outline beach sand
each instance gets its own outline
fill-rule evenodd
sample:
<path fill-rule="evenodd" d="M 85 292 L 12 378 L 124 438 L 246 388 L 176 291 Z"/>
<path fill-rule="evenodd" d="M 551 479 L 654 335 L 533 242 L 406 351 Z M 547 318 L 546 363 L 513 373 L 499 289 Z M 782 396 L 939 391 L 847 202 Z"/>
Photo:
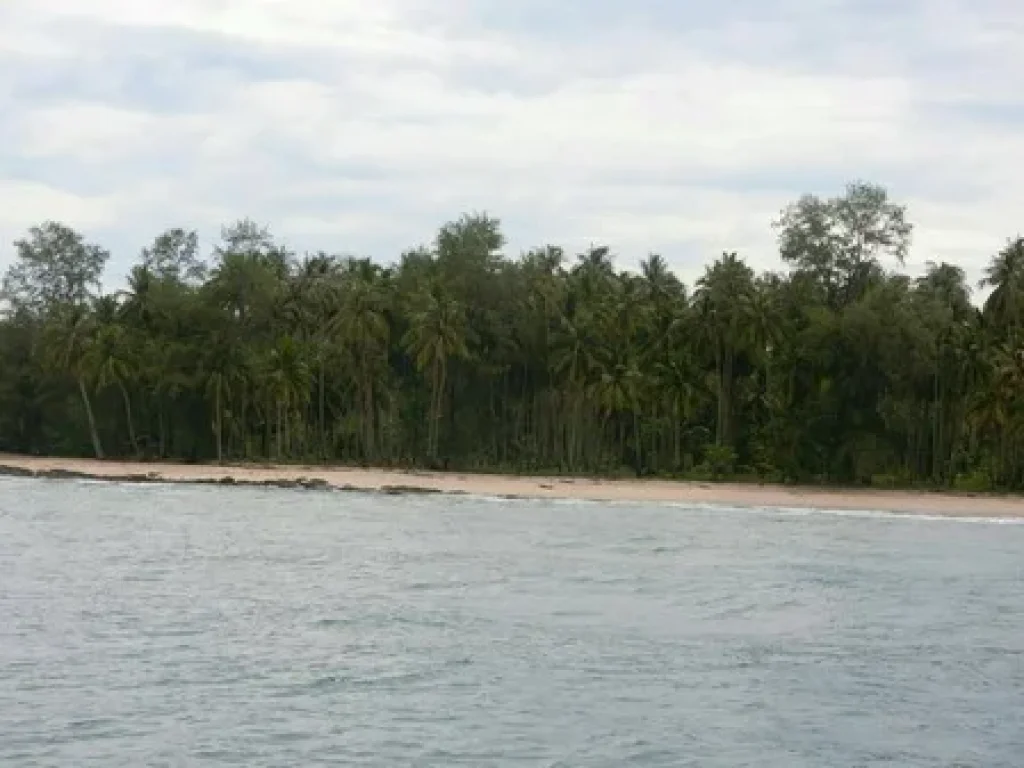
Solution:
<path fill-rule="evenodd" d="M 563 499 L 716 505 L 750 507 L 808 508 L 828 510 L 873 510 L 897 513 L 987 518 L 1024 518 L 1024 497 L 936 492 L 831 489 L 730 483 L 706 483 L 657 480 L 619 480 L 584 478 L 522 476 L 373 469 L 308 465 L 237 465 L 187 464 L 32 457 L 0 454 L 0 474 L 85 477 L 99 479 L 194 483 L 274 484 L 398 493 L 407 492 L 434 492 L 545 499 Z"/>

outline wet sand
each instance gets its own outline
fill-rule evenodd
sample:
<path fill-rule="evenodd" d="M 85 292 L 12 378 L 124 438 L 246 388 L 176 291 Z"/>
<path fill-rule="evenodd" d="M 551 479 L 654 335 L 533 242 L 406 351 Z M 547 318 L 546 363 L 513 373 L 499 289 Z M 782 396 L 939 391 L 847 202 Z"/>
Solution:
<path fill-rule="evenodd" d="M 899 513 L 988 518 L 1024 518 L 1024 497 L 938 492 L 833 489 L 730 483 L 707 483 L 655 480 L 622 480 L 410 471 L 307 465 L 211 465 L 31 457 L 0 454 L 0 474 L 51 477 L 72 477 L 132 481 L 266 485 L 405 493 L 449 493 L 528 498 L 720 505 L 750 507 L 813 508 L 831 510 L 873 510 Z"/>

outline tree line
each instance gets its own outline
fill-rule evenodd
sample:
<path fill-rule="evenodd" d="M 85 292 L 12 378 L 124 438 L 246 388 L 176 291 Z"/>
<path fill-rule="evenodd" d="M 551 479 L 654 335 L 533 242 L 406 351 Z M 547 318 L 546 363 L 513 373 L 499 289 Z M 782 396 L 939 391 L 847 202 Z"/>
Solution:
<path fill-rule="evenodd" d="M 645 258 L 637 272 L 617 270 L 609 247 L 598 245 L 572 257 L 553 245 L 508 258 L 499 221 L 485 214 L 465 215 L 442 226 L 432 244 L 407 251 L 393 265 L 326 253 L 296 255 L 248 218 L 224 228 L 213 252 L 204 258 L 195 231 L 168 229 L 142 250 L 123 290 L 104 294 L 99 286 L 110 253 L 63 223 L 45 221 L 16 242 L 16 258 L 3 279 L 0 327 L 0 450 L 19 453 L 207 461 L 303 461 L 495 471 L 758 479 L 784 482 L 1017 489 L 1024 487 L 1024 239 L 1017 237 L 991 258 L 982 285 L 992 290 L 978 308 L 960 267 L 931 263 L 919 279 L 886 269 L 884 263 L 903 264 L 913 233 L 905 210 L 880 186 L 855 181 L 836 197 L 803 196 L 784 209 L 774 223 L 783 270 L 756 274 L 737 253 L 722 253 L 691 287 L 676 278 L 659 254 Z"/>

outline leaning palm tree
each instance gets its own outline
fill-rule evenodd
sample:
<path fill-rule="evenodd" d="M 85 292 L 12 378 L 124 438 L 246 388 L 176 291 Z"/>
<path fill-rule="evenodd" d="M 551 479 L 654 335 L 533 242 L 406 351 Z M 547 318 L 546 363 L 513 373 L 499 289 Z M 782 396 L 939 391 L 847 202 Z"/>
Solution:
<path fill-rule="evenodd" d="M 42 355 L 43 367 L 52 371 L 69 374 L 76 382 L 86 417 L 95 456 L 99 459 L 104 458 L 104 452 L 89 394 L 89 384 L 94 377 L 90 366 L 90 349 L 94 342 L 96 327 L 95 319 L 88 309 L 75 305 L 68 305 L 50 317 L 43 329 L 40 348 Z"/>
<path fill-rule="evenodd" d="M 86 352 L 86 366 L 94 373 L 96 388 L 98 392 L 115 386 L 122 399 L 131 447 L 136 456 L 140 455 L 139 445 L 136 433 L 128 384 L 134 377 L 136 368 L 129 349 L 127 333 L 121 325 L 114 323 L 106 323 L 97 329 L 93 342 Z"/>

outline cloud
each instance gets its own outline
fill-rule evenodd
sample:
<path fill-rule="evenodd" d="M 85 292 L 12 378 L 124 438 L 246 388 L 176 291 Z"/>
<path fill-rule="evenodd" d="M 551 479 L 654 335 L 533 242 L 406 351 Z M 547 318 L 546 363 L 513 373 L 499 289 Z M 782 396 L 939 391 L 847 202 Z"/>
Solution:
<path fill-rule="evenodd" d="M 1014 177 L 1024 157 L 1024 9 L 1010 0 L 909 0 L 899 4 L 877 0 L 745 0 L 710 5 L 680 0 L 520 0 L 334 0 L 189 0 L 160 4 L 115 0 L 11 0 L 0 5 L 0 231 L 5 239 L 0 261 L 10 257 L 9 242 L 43 218 L 61 218 L 112 249 L 111 275 L 124 274 L 141 246 L 166 226 L 196 227 L 210 244 L 224 222 L 248 215 L 266 223 L 294 248 L 362 253 L 390 262 L 404 249 L 429 240 L 442 222 L 470 210 L 485 210 L 502 218 L 513 251 L 552 241 L 580 251 L 593 242 L 609 243 L 627 267 L 652 251 L 662 253 L 687 281 L 722 250 L 738 250 L 758 269 L 778 266 L 770 222 L 784 205 L 805 192 L 833 195 L 854 177 L 877 181 L 908 206 L 918 229 L 910 267 L 944 258 L 961 264 L 975 280 L 988 257 L 1016 232 L 1024 200 Z"/>

